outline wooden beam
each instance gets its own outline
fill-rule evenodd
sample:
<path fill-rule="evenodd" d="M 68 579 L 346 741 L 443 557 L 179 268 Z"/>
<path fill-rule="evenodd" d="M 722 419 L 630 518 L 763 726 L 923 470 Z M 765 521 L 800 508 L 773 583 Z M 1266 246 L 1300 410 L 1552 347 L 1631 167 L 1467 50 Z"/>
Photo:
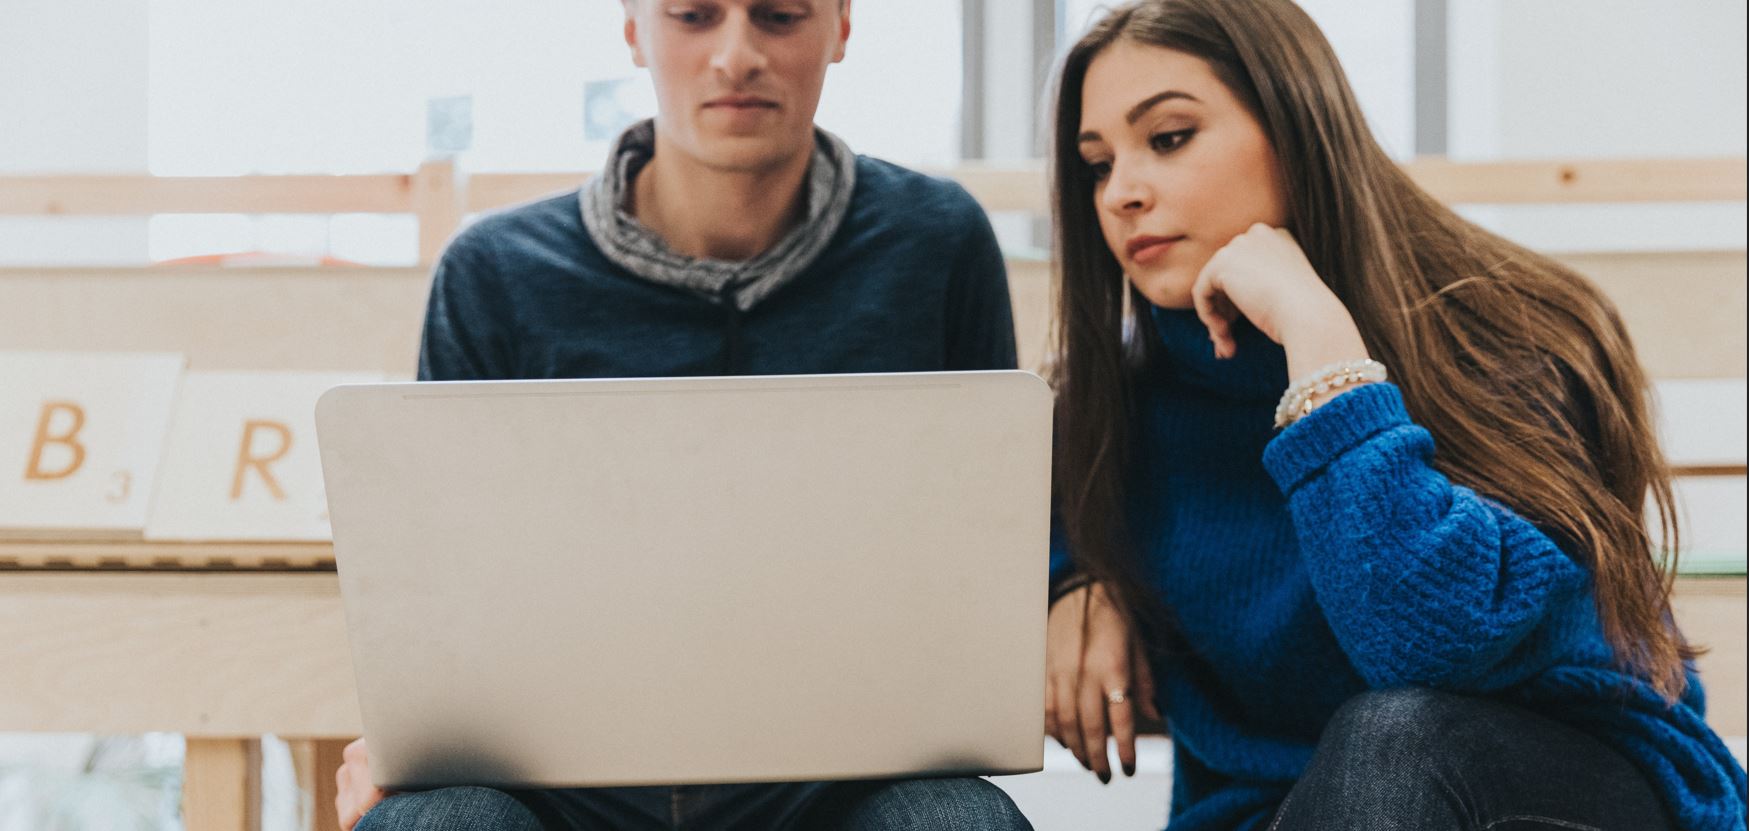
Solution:
<path fill-rule="evenodd" d="M 376 371 L 410 379 L 415 371 L 430 274 L 426 268 L 386 267 L 215 268 L 211 267 L 90 268 L 26 268 L 0 268 L 0 350 L 91 351 L 170 351 L 186 354 L 190 371 Z"/>
<path fill-rule="evenodd" d="M 188 831 L 258 831 L 261 827 L 261 749 L 259 739 L 229 739 L 191 739 L 187 741 L 183 774 L 182 825 Z"/>
<path fill-rule="evenodd" d="M 1728 378 L 1749 375 L 1749 264 L 1742 250 L 1731 251 L 1555 253 L 1555 258 L 1576 270 L 1596 284 L 1613 301 L 1627 325 L 1643 366 L 1655 378 Z"/>
<path fill-rule="evenodd" d="M 1749 686 L 1749 664 L 1744 647 L 1745 632 L 1749 625 L 1749 608 L 1746 604 L 1746 581 L 1741 577 L 1678 579 L 1672 598 L 1672 606 L 1683 633 L 1693 643 L 1707 650 L 1696 662 L 1707 696 L 1707 722 L 1722 736 L 1742 736 L 1749 732 L 1749 715 L 1746 711 L 1745 691 Z"/>
<path fill-rule="evenodd" d="M 0 665 L 6 668 L 6 683 L 0 686 L 0 731 L 130 733 L 161 731 L 225 739 L 269 733 L 310 738 L 349 737 L 361 734 L 350 652 L 335 573 L 258 574 L 51 572 L 0 572 Z"/>
<path fill-rule="evenodd" d="M 338 789 L 336 775 L 343 761 L 342 754 L 350 739 L 288 739 L 293 764 L 300 789 L 311 798 L 313 804 L 308 831 L 338 831 L 339 827 L 335 803 Z"/>
<path fill-rule="evenodd" d="M 436 220 L 424 245 L 440 244 L 454 229 L 448 215 L 490 210 L 577 187 L 589 174 L 580 171 L 472 175 L 465 191 L 457 186 L 452 161 L 425 164 L 414 174 L 318 176 L 169 177 L 110 175 L 22 176 L 0 177 L 0 215 L 139 215 L 161 213 L 428 213 Z M 1742 157 L 1679 159 L 1617 159 L 1460 162 L 1439 158 L 1420 158 L 1403 165 L 1412 178 L 1437 197 L 1452 204 L 1546 204 L 1743 201 L 1749 193 L 1749 163 Z M 1048 182 L 1043 159 L 1009 164 L 971 163 L 928 171 L 958 180 L 990 211 L 1048 212 Z"/>
<path fill-rule="evenodd" d="M 460 228 L 462 217 L 462 196 L 458 190 L 456 167 L 452 159 L 423 163 L 413 178 L 412 203 L 418 224 L 419 263 L 434 264 L 449 241 Z"/>
<path fill-rule="evenodd" d="M 162 213 L 404 213 L 412 211 L 412 177 L 402 174 L 327 176 L 166 177 L 111 175 L 28 176 L 0 177 L 0 215 L 142 215 Z"/>
<path fill-rule="evenodd" d="M 591 174 L 583 172 L 561 172 L 557 173 L 522 173 L 476 174 L 469 177 L 465 204 L 467 212 L 474 213 L 492 210 L 578 188 Z"/>
<path fill-rule="evenodd" d="M 1606 159 L 1575 161 L 1513 161 L 1469 163 L 1433 158 L 1416 159 L 1404 167 L 1413 179 L 1435 197 L 1450 204 L 1549 204 L 1744 201 L 1749 191 L 1749 164 L 1741 157 L 1700 159 Z"/>

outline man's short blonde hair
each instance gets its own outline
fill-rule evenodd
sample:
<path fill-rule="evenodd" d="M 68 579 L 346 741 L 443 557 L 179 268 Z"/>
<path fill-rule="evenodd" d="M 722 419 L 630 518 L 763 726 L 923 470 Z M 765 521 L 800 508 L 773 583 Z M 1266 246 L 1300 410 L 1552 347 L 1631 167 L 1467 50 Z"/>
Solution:
<path fill-rule="evenodd" d="M 622 0 L 622 4 L 629 7 L 633 7 L 639 4 L 640 0 Z M 838 6 L 841 12 L 846 4 L 847 0 L 838 0 Z"/>

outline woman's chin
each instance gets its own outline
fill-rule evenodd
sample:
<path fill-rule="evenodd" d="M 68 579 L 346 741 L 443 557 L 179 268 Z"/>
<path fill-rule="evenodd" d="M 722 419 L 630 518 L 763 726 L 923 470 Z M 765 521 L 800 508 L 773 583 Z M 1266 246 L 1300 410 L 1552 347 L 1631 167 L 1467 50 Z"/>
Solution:
<path fill-rule="evenodd" d="M 1194 281 L 1177 280 L 1155 276 L 1151 276 L 1138 280 L 1132 279 L 1132 283 L 1141 295 L 1154 306 L 1167 309 L 1194 309 L 1194 302 L 1192 292 Z"/>

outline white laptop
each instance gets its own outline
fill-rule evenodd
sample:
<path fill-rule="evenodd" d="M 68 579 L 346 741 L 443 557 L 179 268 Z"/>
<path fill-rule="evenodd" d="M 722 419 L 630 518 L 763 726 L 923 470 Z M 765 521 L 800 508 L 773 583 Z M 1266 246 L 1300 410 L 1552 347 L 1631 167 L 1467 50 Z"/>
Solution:
<path fill-rule="evenodd" d="M 1032 373 L 1004 371 L 914 374 L 385 384 L 334 387 L 317 404 L 318 431 L 338 567 L 373 775 L 385 788 L 446 785 L 595 786 L 786 781 L 1027 772 L 1041 769 L 1052 394 Z"/>

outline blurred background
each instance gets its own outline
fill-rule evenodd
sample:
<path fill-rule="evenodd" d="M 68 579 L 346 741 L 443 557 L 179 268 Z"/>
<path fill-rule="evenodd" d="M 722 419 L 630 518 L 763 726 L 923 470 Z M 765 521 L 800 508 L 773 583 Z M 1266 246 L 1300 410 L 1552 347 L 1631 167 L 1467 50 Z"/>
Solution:
<path fill-rule="evenodd" d="M 621 7 L 614 0 L 5 0 L 0 1 L 0 173 L 120 172 L 175 176 L 408 172 L 433 155 L 453 156 L 464 171 L 591 170 L 621 126 L 653 112 L 653 96 L 621 42 Z M 1399 159 L 1430 155 L 1464 159 L 1741 156 L 1745 141 L 1745 4 L 1731 0 L 1522 0 L 1306 0 L 1303 4 L 1332 40 L 1380 140 Z M 832 69 L 817 120 L 863 152 L 909 166 L 943 168 L 965 161 L 1030 159 L 1041 155 L 1041 111 L 1053 62 L 1104 5 L 1097 0 L 860 0 L 847 60 Z M 307 216 L 169 215 L 110 220 L 0 219 L 0 259 L 12 263 L 136 263 L 243 249 L 325 255 L 368 264 L 411 263 L 417 235 L 409 218 L 374 215 Z M 1743 245 L 1745 213 L 1736 206 L 1493 210 L 1485 221 L 1536 247 L 1712 248 Z M 1009 225 L 1004 242 L 1019 249 L 1040 240 Z"/>
<path fill-rule="evenodd" d="M 434 160 L 450 161 L 458 184 L 477 174 L 593 171 L 622 127 L 654 112 L 653 94 L 621 41 L 621 4 L 604 0 L 0 0 L 0 348 L 185 348 L 144 339 L 114 346 L 99 333 L 24 333 L 29 319 L 51 310 L 77 320 L 85 300 L 21 301 L 61 273 L 90 281 L 93 304 L 113 277 L 153 264 L 263 257 L 276 264 L 365 266 L 349 273 L 423 274 L 419 221 L 397 212 L 276 213 L 60 211 L 44 176 L 206 177 L 407 174 Z M 1726 403 L 1723 426 L 1693 428 L 1734 446 L 1694 465 L 1711 537 L 1689 576 L 1710 605 L 1711 645 L 1736 699 L 1730 741 L 1742 756 L 1743 641 L 1743 284 L 1746 214 L 1741 182 L 1746 142 L 1746 3 L 1735 0 L 1301 0 L 1335 45 L 1376 134 L 1395 158 L 1473 162 L 1626 160 L 1721 160 L 1727 198 L 1586 200 L 1565 204 L 1463 204 L 1466 215 L 1528 246 L 1573 257 L 1634 284 L 1620 298 L 1656 298 L 1666 268 L 1712 293 L 1698 301 L 1738 334 L 1649 347 L 1666 358 L 1653 374 L 1717 382 L 1694 401 Z M 865 154 L 948 174 L 980 165 L 1023 170 L 1041 157 L 1052 65 L 1107 4 L 1092 0 L 855 0 L 848 59 L 831 70 L 817 121 Z M 0 732 L 0 829 L 173 829 L 183 825 L 185 742 L 179 733 L 86 734 L 30 721 L 3 699 L 27 684 L 54 687 L 59 681 L 1 669 Z M 1103 789 L 1053 748 L 1045 773 L 1004 782 L 1041 828 L 1159 828 L 1169 781 L 1168 742 L 1156 737 L 1146 746 L 1140 778 Z M 334 748 L 267 736 L 247 746 L 252 827 L 289 831 L 318 823 L 323 792 L 310 760 Z M 1048 258 L 1047 222 L 1035 208 L 989 203 L 1012 271 L 1038 274 Z M 230 342 L 189 348 L 190 368 L 359 369 L 336 361 L 278 365 Z M 41 552 L 11 562 L 0 545 L 5 570 L 78 570 Z M 96 604 L 79 606 L 95 634 L 129 627 Z M 66 696 L 151 696 L 149 692 L 68 687 Z M 1038 315 L 1042 295 L 1016 290 L 1017 311 Z M 417 325 L 416 303 L 397 306 L 395 326 Z M 1678 330 L 1689 311 L 1656 318 Z M 287 328 L 316 324 L 294 314 Z"/>

